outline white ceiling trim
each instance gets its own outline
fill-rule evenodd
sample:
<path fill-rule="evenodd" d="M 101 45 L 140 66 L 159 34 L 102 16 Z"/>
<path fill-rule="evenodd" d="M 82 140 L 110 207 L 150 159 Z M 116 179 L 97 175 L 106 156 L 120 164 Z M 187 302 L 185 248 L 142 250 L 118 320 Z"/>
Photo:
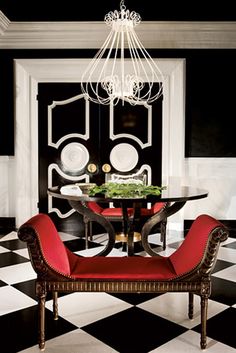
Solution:
<path fill-rule="evenodd" d="M 87 49 L 92 48 L 99 49 L 109 32 L 109 28 L 103 22 L 13 22 L 9 21 L 5 15 L 0 10 L 0 48 L 5 49 L 69 49 L 76 48 Z M 145 48 L 223 48 L 236 48 L 236 22 L 188 22 L 144 21 L 138 26 L 136 31 Z"/>
<path fill-rule="evenodd" d="M 9 19 L 3 14 L 1 10 L 0 11 L 0 35 L 3 35 L 10 23 Z"/>

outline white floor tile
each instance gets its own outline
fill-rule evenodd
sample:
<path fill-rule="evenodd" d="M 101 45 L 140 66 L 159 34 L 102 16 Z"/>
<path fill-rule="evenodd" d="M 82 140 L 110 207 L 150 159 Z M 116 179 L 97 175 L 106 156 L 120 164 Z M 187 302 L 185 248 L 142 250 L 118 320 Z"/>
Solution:
<path fill-rule="evenodd" d="M 10 250 L 4 247 L 0 246 L 0 253 L 3 253 L 10 252 Z"/>
<path fill-rule="evenodd" d="M 227 241 L 225 241 L 220 244 L 224 245 L 232 243 L 234 243 L 236 240 L 235 238 L 228 237 L 226 240 Z"/>
<path fill-rule="evenodd" d="M 79 238 L 73 235 L 71 235 L 67 233 L 63 232 L 59 232 L 60 237 L 62 240 L 63 241 L 75 240 Z"/>
<path fill-rule="evenodd" d="M 234 266 L 231 266 L 227 268 L 217 272 L 213 274 L 214 277 L 218 277 L 223 279 L 235 282 L 236 278 L 236 265 L 232 265 Z"/>
<path fill-rule="evenodd" d="M 235 349 L 232 348 L 209 338 L 207 338 L 207 350 L 200 350 L 200 334 L 196 332 L 192 331 L 188 331 L 183 334 L 161 346 L 148 353 L 182 353 L 184 352 L 189 353 L 197 353 L 201 352 L 214 353 L 223 353 L 221 352 L 228 353 L 235 352 Z"/>
<path fill-rule="evenodd" d="M 194 298 L 194 317 L 191 321 L 188 317 L 188 293 L 167 293 L 138 305 L 141 308 L 148 311 L 153 313 L 166 319 L 172 321 L 185 327 L 190 329 L 200 323 L 200 298 L 195 295 Z M 208 300 L 208 318 L 209 318 L 226 309 L 228 307 L 225 305 L 214 301 Z"/>
<path fill-rule="evenodd" d="M 0 268 L 0 279 L 4 281 L 5 283 L 10 284 L 18 283 L 36 278 L 36 274 L 34 271 L 30 262 L 26 262 L 28 263 L 23 263 L 19 264 Z"/>
<path fill-rule="evenodd" d="M 27 248 L 23 248 L 25 249 L 21 249 L 13 251 L 15 253 L 19 255 L 28 259 L 30 259 L 29 255 L 28 250 Z"/>
<path fill-rule="evenodd" d="M 104 249 L 103 245 L 102 247 L 97 247 L 84 250 L 82 250 L 75 252 L 77 254 L 81 256 L 89 257 L 90 256 L 94 256 L 96 255 Z M 126 256 L 126 253 L 121 251 L 121 250 L 113 248 L 111 252 L 106 256 L 109 257 L 113 257 L 117 256 L 119 257 Z"/>
<path fill-rule="evenodd" d="M 17 232 L 13 231 L 9 233 L 0 239 L 0 242 L 10 240 L 18 239 Z"/>
<path fill-rule="evenodd" d="M 219 250 L 219 252 L 217 258 L 222 260 L 227 261 L 234 263 L 236 263 L 236 249 L 225 248 L 221 246 Z"/>
<path fill-rule="evenodd" d="M 81 327 L 88 324 L 131 307 L 131 305 L 123 301 L 108 294 L 104 293 L 74 293 L 69 295 L 61 297 L 58 301 L 59 305 L 59 315 L 65 318 L 76 326 Z M 52 301 L 46 302 L 46 307 L 52 311 Z"/>
<path fill-rule="evenodd" d="M 81 256 L 88 257 L 97 255 L 98 253 L 104 249 L 103 245 L 102 247 L 101 245 L 100 247 L 98 247 L 87 249 L 82 250 L 74 252 L 76 253 L 74 254 L 77 254 Z"/>
<path fill-rule="evenodd" d="M 117 351 L 106 345 L 92 336 L 83 331 L 78 329 L 50 340 L 46 341 L 46 347 L 45 352 L 48 353 L 116 353 Z M 38 345 L 25 350 L 18 353 L 39 353 Z"/>
<path fill-rule="evenodd" d="M 32 306 L 37 304 L 37 302 L 31 298 L 20 291 L 19 291 L 13 287 L 9 286 L 5 286 L 0 288 L 0 315 L 4 315 L 8 313 Z"/>
<path fill-rule="evenodd" d="M 167 257 L 169 256 L 177 250 L 173 248 L 171 248 L 167 246 L 166 249 L 160 252 L 158 252 L 159 255 Z"/>

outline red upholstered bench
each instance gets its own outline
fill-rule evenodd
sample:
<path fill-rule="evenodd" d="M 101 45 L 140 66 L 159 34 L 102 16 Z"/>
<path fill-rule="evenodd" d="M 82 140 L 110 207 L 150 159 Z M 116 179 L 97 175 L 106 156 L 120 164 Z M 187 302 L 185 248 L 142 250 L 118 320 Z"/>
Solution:
<path fill-rule="evenodd" d="M 228 232 L 220 222 L 208 215 L 200 215 L 193 223 L 186 237 L 179 248 L 171 256 L 165 257 L 158 256 L 152 257 L 80 257 L 68 250 L 64 245 L 53 223 L 48 215 L 38 214 L 21 226 L 18 231 L 19 238 L 27 243 L 32 265 L 37 274 L 36 291 L 39 302 L 39 346 L 42 351 L 45 346 L 45 300 L 48 292 L 52 292 L 53 296 L 54 319 L 58 318 L 57 305 L 57 292 L 113 292 L 140 293 L 189 292 L 189 317 L 193 318 L 193 294 L 201 296 L 201 349 L 206 348 L 207 303 L 211 292 L 211 273 L 216 261 L 217 253 L 221 242 L 227 239 Z"/>

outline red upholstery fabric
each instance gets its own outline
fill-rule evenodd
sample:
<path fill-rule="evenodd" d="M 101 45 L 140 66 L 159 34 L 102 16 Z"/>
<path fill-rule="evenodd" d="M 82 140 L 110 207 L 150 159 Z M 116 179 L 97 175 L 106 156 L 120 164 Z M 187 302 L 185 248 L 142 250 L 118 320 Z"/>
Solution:
<path fill-rule="evenodd" d="M 103 208 L 100 206 L 95 202 L 88 202 L 87 204 L 90 209 L 94 212 L 100 214 L 104 215 L 102 216 L 118 217 L 122 217 L 122 208 L 116 207 L 107 208 Z M 151 216 L 158 212 L 164 207 L 165 203 L 161 202 L 156 202 L 150 209 L 146 208 L 141 208 L 141 216 Z M 133 214 L 133 208 L 128 208 L 128 215 L 130 218 Z"/>
<path fill-rule="evenodd" d="M 103 208 L 99 206 L 96 202 L 88 202 L 87 204 L 88 208 L 89 208 L 94 212 L 100 214 L 102 212 Z"/>
<path fill-rule="evenodd" d="M 60 238 L 58 233 L 53 223 L 48 215 L 44 214 L 38 214 L 30 219 L 29 221 L 24 224 L 24 226 L 29 226 L 33 228 L 38 236 L 42 253 L 47 262 L 51 267 L 57 271 L 67 275 L 70 273 L 70 266 L 67 254 L 67 251 L 63 243 Z"/>
<path fill-rule="evenodd" d="M 177 275 L 180 275 L 184 273 L 188 272 L 197 266 L 201 261 L 206 247 L 209 234 L 212 230 L 218 226 L 223 226 L 220 222 L 207 215 L 201 215 L 194 221 L 185 239 L 181 245 L 169 258 L 174 268 Z"/>
<path fill-rule="evenodd" d="M 103 208 L 100 206 L 95 202 L 88 202 L 87 205 L 93 212 L 98 213 L 104 216 L 105 217 L 117 217 L 121 218 L 122 216 L 122 208 L 120 207 L 111 207 Z M 131 207 L 129 210 L 128 208 L 128 215 L 129 217 L 132 216 L 133 211 Z"/>
<path fill-rule="evenodd" d="M 114 208 L 110 207 L 112 208 L 106 208 L 100 213 L 104 216 L 117 217 L 122 217 L 122 208 L 112 207 Z M 133 209 L 129 209 L 127 210 L 128 216 L 132 216 L 133 211 L 131 210 Z"/>
<path fill-rule="evenodd" d="M 165 205 L 166 204 L 162 202 L 158 203 L 158 202 L 154 204 L 150 209 L 146 208 L 141 208 L 141 216 L 151 216 L 160 211 Z"/>
<path fill-rule="evenodd" d="M 118 207 L 103 208 L 95 202 L 88 202 L 87 205 L 92 211 L 96 213 L 101 214 L 105 217 L 117 217 L 121 218 L 122 216 L 122 208 Z M 132 209 L 128 209 L 128 216 L 132 216 L 132 212 L 133 213 Z"/>
<path fill-rule="evenodd" d="M 38 237 L 41 250 L 44 258 L 47 264 L 58 272 L 66 276 L 70 276 L 75 279 L 98 280 L 106 279 L 131 280 L 171 280 L 182 274 L 187 273 L 196 267 L 202 260 L 207 243 L 209 234 L 218 226 L 223 226 L 220 222 L 207 215 L 200 215 L 193 223 L 188 234 L 180 247 L 169 257 L 142 257 L 138 256 L 128 257 L 79 257 L 65 247 L 54 225 L 49 216 L 40 213 L 32 218 L 21 227 L 28 226 L 34 229 Z"/>
<path fill-rule="evenodd" d="M 156 280 L 154 279 L 166 280 L 174 278 L 176 275 L 170 262 L 167 257 L 135 257 L 88 257 L 78 258 L 78 261 L 73 263 L 74 266 L 71 272 L 71 276 L 77 279 L 102 279 L 107 280 L 105 279 L 135 280 Z"/>

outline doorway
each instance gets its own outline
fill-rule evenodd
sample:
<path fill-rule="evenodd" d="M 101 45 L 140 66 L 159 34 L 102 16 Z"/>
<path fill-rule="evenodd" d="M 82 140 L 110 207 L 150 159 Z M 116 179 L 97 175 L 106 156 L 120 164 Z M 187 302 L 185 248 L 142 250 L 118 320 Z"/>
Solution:
<path fill-rule="evenodd" d="M 32 216 L 38 212 L 39 191 L 38 168 L 38 101 L 37 99 L 39 83 L 62 82 L 78 82 L 78 78 L 88 64 L 89 59 L 17 59 L 14 61 L 15 67 L 15 84 L 17 91 L 15 102 L 16 135 L 14 164 L 15 172 L 13 196 L 15 201 L 15 205 L 16 226 L 20 225 Z M 158 63 L 164 75 L 164 96 L 162 112 L 162 184 L 168 184 L 169 178 L 182 178 L 184 175 L 184 154 L 185 90 L 185 59 L 158 59 Z M 168 222 L 168 226 L 181 230 L 183 226 L 183 215 L 180 211 L 179 213 L 171 217 Z"/>

